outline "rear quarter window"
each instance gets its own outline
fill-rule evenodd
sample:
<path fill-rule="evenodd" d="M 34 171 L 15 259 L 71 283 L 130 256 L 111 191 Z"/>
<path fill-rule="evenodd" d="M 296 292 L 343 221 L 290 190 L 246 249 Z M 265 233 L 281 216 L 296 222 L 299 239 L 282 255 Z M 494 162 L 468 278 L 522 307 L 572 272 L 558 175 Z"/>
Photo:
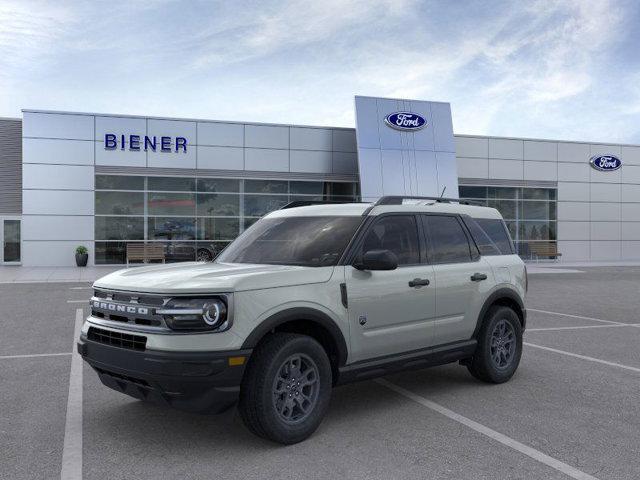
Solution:
<path fill-rule="evenodd" d="M 510 255 L 514 253 L 514 249 L 513 244 L 503 220 L 499 219 L 465 218 L 465 221 L 482 255 Z"/>

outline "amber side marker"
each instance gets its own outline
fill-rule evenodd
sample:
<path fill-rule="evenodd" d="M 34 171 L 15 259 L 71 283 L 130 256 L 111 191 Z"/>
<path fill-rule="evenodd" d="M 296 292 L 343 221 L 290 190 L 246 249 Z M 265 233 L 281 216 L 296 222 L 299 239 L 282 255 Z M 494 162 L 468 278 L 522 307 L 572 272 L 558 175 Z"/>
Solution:
<path fill-rule="evenodd" d="M 231 366 L 240 366 L 244 364 L 245 362 L 246 357 L 242 356 L 239 356 L 235 357 L 229 357 L 228 360 L 228 365 Z"/>

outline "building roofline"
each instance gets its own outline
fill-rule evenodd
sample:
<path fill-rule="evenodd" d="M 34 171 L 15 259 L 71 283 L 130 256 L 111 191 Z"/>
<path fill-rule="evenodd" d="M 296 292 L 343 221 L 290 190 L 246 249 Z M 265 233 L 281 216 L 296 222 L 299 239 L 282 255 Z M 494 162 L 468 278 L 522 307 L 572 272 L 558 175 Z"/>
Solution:
<path fill-rule="evenodd" d="M 355 130 L 354 128 L 344 127 L 293 124 L 262 122 L 238 121 L 216 120 L 195 118 L 173 117 L 152 116 L 144 115 L 121 114 L 107 113 L 87 112 L 65 111 L 38 109 L 22 109 L 23 113 L 61 114 L 64 115 L 79 115 L 105 117 L 132 118 L 178 121 L 212 123 L 218 123 L 248 125 L 273 126 L 282 127 L 293 127 L 338 130 Z"/>
<path fill-rule="evenodd" d="M 17 121 L 21 122 L 22 120 L 21 118 L 11 117 L 6 117 L 0 116 L 0 120 L 6 120 Z"/>
<path fill-rule="evenodd" d="M 422 100 L 401 98 L 385 97 L 378 97 L 362 95 L 355 95 L 355 98 L 361 98 L 378 99 L 395 101 L 410 102 L 420 102 L 429 103 L 446 104 L 450 104 L 450 102 L 439 101 L 427 100 Z"/>
<path fill-rule="evenodd" d="M 463 134 L 458 134 L 454 132 L 454 137 L 489 139 L 509 140 L 534 141 L 552 143 L 568 143 L 579 144 L 620 146 L 631 147 L 640 147 L 640 144 L 634 144 L 610 142 L 598 142 L 590 141 L 572 140 L 550 139 L 541 138 L 497 136 L 485 135 Z"/>

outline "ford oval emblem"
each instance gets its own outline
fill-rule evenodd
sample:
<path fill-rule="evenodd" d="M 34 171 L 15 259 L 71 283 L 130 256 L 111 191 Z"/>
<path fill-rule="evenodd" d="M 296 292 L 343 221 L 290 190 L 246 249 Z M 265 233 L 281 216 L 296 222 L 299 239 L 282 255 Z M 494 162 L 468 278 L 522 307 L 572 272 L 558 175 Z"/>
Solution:
<path fill-rule="evenodd" d="M 418 114 L 407 112 L 395 112 L 386 116 L 384 120 L 387 125 L 395 129 L 405 131 L 415 131 L 424 128 L 427 124 L 425 118 Z"/>
<path fill-rule="evenodd" d="M 615 156 L 611 155 L 599 155 L 591 157 L 590 162 L 591 166 L 596 169 L 602 171 L 613 171 L 617 170 L 621 168 L 622 164 L 621 160 Z"/>

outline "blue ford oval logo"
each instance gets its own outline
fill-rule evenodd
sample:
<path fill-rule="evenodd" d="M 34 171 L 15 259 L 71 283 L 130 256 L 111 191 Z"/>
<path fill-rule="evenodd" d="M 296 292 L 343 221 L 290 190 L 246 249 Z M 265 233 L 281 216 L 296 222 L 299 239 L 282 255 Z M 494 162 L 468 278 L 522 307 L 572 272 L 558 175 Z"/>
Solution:
<path fill-rule="evenodd" d="M 402 112 L 388 114 L 384 119 L 386 124 L 394 129 L 406 131 L 412 131 L 419 130 L 425 127 L 427 123 L 424 117 L 416 113 Z"/>
<path fill-rule="evenodd" d="M 590 159 L 590 163 L 592 167 L 598 170 L 603 171 L 614 171 L 618 169 L 623 165 L 620 159 L 614 156 L 610 155 L 597 155 L 599 156 L 594 156 Z"/>

